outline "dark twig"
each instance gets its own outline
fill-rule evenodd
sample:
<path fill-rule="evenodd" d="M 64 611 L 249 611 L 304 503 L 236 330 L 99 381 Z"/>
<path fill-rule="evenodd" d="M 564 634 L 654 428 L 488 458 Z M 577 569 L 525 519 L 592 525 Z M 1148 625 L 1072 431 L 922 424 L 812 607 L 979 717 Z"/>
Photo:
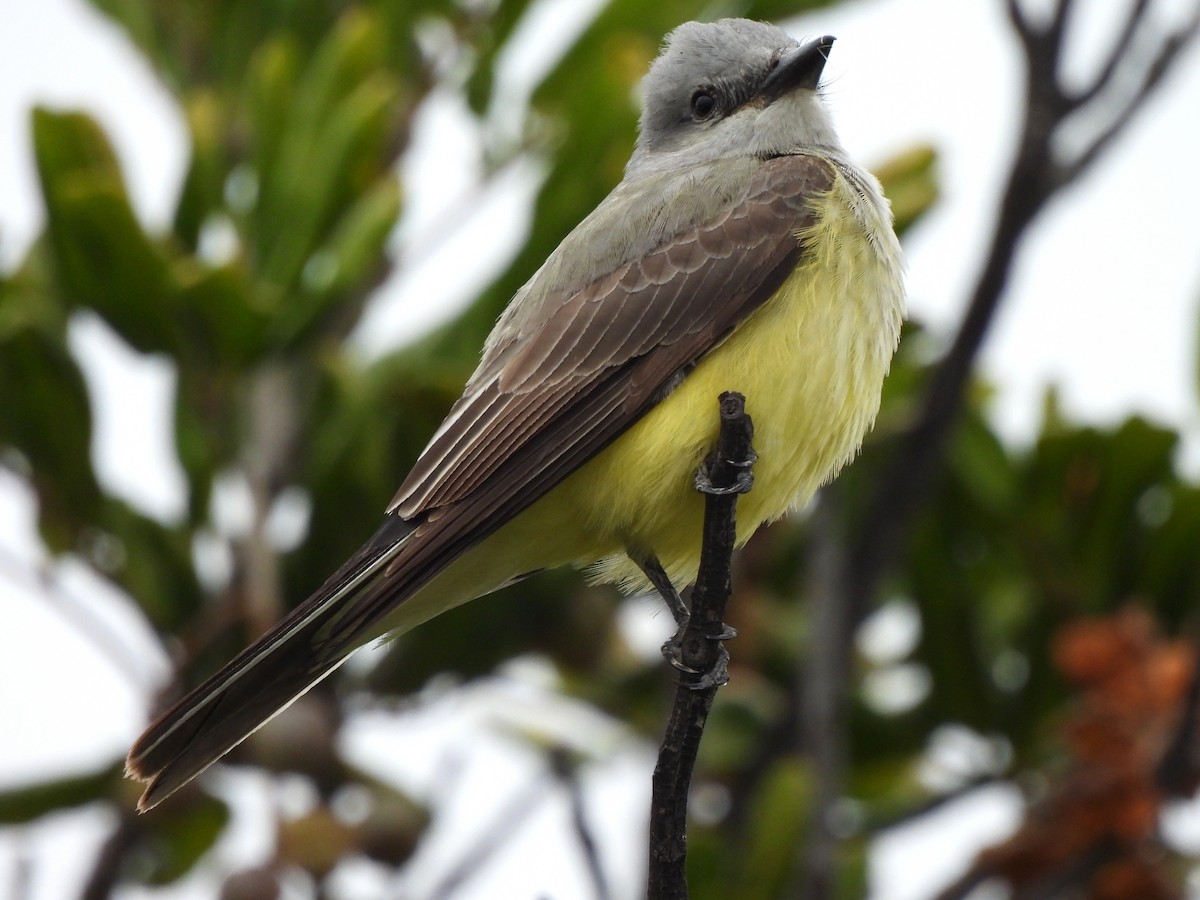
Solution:
<path fill-rule="evenodd" d="M 106 900 L 111 897 L 120 879 L 125 866 L 127 856 L 141 834 L 142 825 L 131 808 L 123 807 L 118 810 L 119 819 L 116 829 L 108 835 L 90 872 L 80 896 L 81 900 Z"/>
<path fill-rule="evenodd" d="M 596 900 L 608 900 L 611 894 L 599 855 L 599 849 L 586 814 L 584 799 L 572 754 L 564 748 L 555 748 L 550 755 L 552 769 L 567 792 L 569 801 L 573 828 L 584 857 Z"/>
<path fill-rule="evenodd" d="M 728 636 L 723 614 L 731 589 L 731 561 L 735 538 L 736 486 L 747 489 L 753 427 L 740 394 L 726 392 L 720 398 L 721 429 L 717 447 L 702 473 L 708 485 L 700 567 L 692 598 L 691 618 L 681 643 L 682 662 L 697 674 L 683 673 L 653 776 L 649 842 L 648 897 L 652 900 L 679 900 L 688 896 L 686 877 L 686 811 L 691 778 L 702 733 L 720 680 L 703 680 L 722 659 L 721 640 Z"/>
<path fill-rule="evenodd" d="M 8 896 L 15 900 L 28 900 L 32 895 L 32 886 L 34 878 L 34 872 L 33 853 L 29 845 L 26 832 L 22 830 L 15 830 L 14 839 L 16 857 L 11 868 L 10 888 Z"/>
<path fill-rule="evenodd" d="M 1114 52 L 1107 59 L 1095 76 L 1089 86 L 1068 97 L 1073 109 L 1090 102 L 1109 87 L 1122 59 L 1121 54 Z M 1124 24 L 1114 43 L 1114 49 L 1130 44 L 1141 27 L 1151 0 L 1135 0 L 1130 8 Z"/>
<path fill-rule="evenodd" d="M 452 896 L 492 858 L 510 840 L 520 825 L 524 823 L 548 794 L 549 775 L 542 775 L 532 781 L 506 805 L 496 817 L 491 825 L 461 856 L 460 860 L 428 894 L 431 900 L 443 900 Z"/>
<path fill-rule="evenodd" d="M 1200 7 L 1186 24 L 1161 39 L 1149 62 L 1144 65 L 1137 88 L 1109 117 L 1107 126 L 1082 150 L 1071 160 L 1059 163 L 1055 188 L 1066 186 L 1091 167 L 1095 161 L 1127 127 L 1132 118 L 1142 109 L 1148 96 L 1156 89 L 1181 52 L 1196 36 L 1200 28 Z M 1118 66 L 1121 58 L 1121 50 L 1129 48 L 1127 43 L 1124 48 L 1118 47 L 1106 65 Z"/>
<path fill-rule="evenodd" d="M 990 786 L 1006 783 L 1007 779 L 1001 774 L 987 774 L 974 777 L 952 789 L 932 797 L 913 806 L 869 823 L 871 835 L 877 835 L 883 832 L 900 828 L 956 802 L 977 791 Z"/>
<path fill-rule="evenodd" d="M 808 574 L 805 593 L 810 609 L 812 635 L 805 665 L 798 670 L 800 682 L 795 689 L 803 699 L 803 728 L 796 742 L 805 749 L 813 768 L 813 799 L 806 853 L 797 855 L 796 864 L 804 863 L 803 872 L 797 870 L 799 890 L 792 892 L 809 900 L 821 900 L 835 896 L 837 880 L 837 849 L 840 839 L 833 827 L 835 806 L 841 798 L 847 749 L 846 694 L 851 685 L 850 655 L 841 651 L 851 641 L 854 623 L 838 589 L 845 547 L 839 538 L 841 531 L 837 492 L 827 491 L 820 495 L 811 520 Z"/>
<path fill-rule="evenodd" d="M 1111 840 L 1101 840 L 1075 858 L 1066 866 L 1029 884 L 1012 887 L 1011 896 L 1016 900 L 1055 900 L 1059 898 L 1080 896 L 1078 889 L 1087 883 L 1103 865 L 1115 858 L 1118 852 L 1117 845 Z M 983 867 L 973 865 L 970 870 L 936 895 L 936 900 L 968 900 L 983 883 L 999 876 Z"/>

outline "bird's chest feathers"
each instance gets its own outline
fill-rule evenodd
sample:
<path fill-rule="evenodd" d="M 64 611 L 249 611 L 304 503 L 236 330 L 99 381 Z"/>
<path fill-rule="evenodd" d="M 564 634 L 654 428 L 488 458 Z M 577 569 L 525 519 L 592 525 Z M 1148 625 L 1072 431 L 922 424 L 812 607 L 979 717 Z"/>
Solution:
<path fill-rule="evenodd" d="M 889 221 L 880 205 L 858 191 L 842 176 L 821 203 L 816 224 L 797 237 L 807 245 L 804 260 L 780 291 L 698 367 L 689 380 L 699 395 L 732 388 L 743 393 L 756 426 L 755 445 L 761 457 L 755 471 L 760 488 L 746 498 L 752 518 L 768 520 L 803 502 L 853 456 L 877 414 L 882 383 L 898 340 L 904 305 L 900 253 Z"/>
<path fill-rule="evenodd" d="M 718 428 L 717 397 L 729 389 L 744 394 L 755 425 L 754 445 L 758 453 L 754 489 L 738 501 L 738 540 L 745 540 L 761 522 L 773 520 L 807 499 L 854 455 L 878 410 L 881 386 L 897 342 L 904 306 L 899 248 L 882 204 L 863 196 L 840 174 L 830 192 L 819 201 L 817 223 L 796 237 L 806 245 L 805 257 L 780 290 L 724 341 L 706 355 L 670 395 L 568 482 L 571 504 L 596 531 L 611 533 L 627 547 L 652 547 L 673 577 L 692 578 L 703 502 L 692 486 L 694 472 L 714 445 Z M 599 577 L 637 579 L 637 572 L 618 557 L 599 572 Z M 621 483 L 624 489 L 605 494 L 603 504 L 588 504 L 595 483 Z"/>

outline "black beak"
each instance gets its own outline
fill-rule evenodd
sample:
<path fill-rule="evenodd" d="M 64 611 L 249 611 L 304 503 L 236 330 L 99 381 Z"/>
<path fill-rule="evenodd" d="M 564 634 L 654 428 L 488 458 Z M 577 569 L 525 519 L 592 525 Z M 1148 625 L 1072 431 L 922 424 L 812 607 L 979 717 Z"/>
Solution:
<path fill-rule="evenodd" d="M 769 104 L 799 88 L 812 90 L 816 88 L 828 57 L 829 52 L 835 40 L 834 36 L 826 35 L 801 45 L 784 53 L 763 83 L 760 92 L 765 101 Z"/>

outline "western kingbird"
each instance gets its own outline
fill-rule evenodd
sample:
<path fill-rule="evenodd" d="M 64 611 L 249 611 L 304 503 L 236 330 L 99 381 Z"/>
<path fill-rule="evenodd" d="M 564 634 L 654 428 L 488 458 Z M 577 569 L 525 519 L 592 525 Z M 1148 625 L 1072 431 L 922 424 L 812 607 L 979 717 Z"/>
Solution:
<path fill-rule="evenodd" d="M 594 578 L 637 590 L 666 575 L 676 586 L 691 583 L 697 573 L 703 506 L 692 479 L 717 439 L 716 397 L 725 390 L 740 391 L 756 424 L 756 488 L 738 506 L 737 539 L 744 543 L 759 526 L 804 503 L 854 455 L 874 419 L 904 313 L 902 256 L 879 183 L 848 160 L 817 88 L 833 37 L 799 43 L 774 25 L 732 19 L 681 25 L 670 34 L 644 80 L 639 136 L 621 182 L 565 239 L 511 301 L 485 343 L 480 364 L 400 488 L 377 532 L 339 571 L 271 631 L 165 713 L 137 741 L 126 762 L 130 776 L 149 782 L 139 808 L 150 808 L 201 772 L 367 642 L 408 630 L 439 613 L 542 569 L 568 564 L 591 566 Z"/>

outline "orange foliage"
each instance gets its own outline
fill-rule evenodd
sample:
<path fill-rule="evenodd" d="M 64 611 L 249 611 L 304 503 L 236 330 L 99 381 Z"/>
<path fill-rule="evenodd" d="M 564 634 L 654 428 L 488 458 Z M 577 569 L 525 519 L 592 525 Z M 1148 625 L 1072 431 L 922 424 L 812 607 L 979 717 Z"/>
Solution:
<path fill-rule="evenodd" d="M 1107 618 L 1071 622 L 1058 636 L 1052 649 L 1055 666 L 1080 689 L 1077 707 L 1060 726 L 1066 763 L 1043 797 L 1031 806 L 1021 827 L 1009 840 L 980 854 L 972 870 L 977 874 L 1002 877 L 1019 897 L 1024 890 L 1044 890 L 1048 884 L 1069 883 L 1091 900 L 1165 900 L 1181 896 L 1165 869 L 1165 852 L 1157 837 L 1158 810 L 1165 797 L 1158 781 L 1158 768 L 1179 727 L 1195 663 L 1195 649 L 1184 641 L 1163 639 L 1148 613 L 1130 606 Z M 1197 784 L 1195 773 L 1188 773 L 1187 788 L 1193 791 Z"/>

